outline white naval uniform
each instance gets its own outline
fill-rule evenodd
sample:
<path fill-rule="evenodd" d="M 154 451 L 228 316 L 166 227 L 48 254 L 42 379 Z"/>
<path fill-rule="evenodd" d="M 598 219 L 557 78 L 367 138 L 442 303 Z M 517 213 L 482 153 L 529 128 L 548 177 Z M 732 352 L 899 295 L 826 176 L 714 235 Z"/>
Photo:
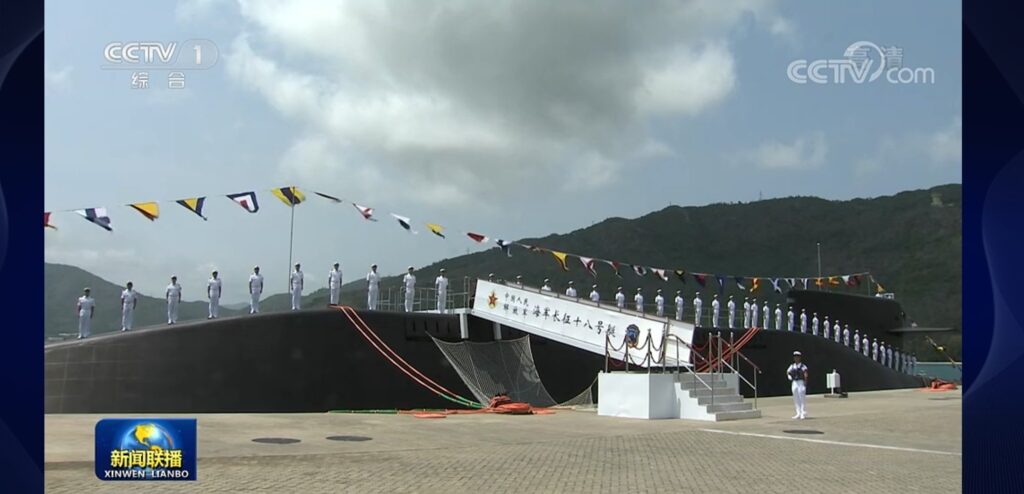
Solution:
<path fill-rule="evenodd" d="M 892 366 L 892 357 L 893 355 L 891 346 L 886 348 L 886 353 L 885 366 L 891 368 Z"/>
<path fill-rule="evenodd" d="M 665 301 L 664 297 L 660 294 L 655 297 L 656 309 L 657 310 L 656 314 L 659 318 L 664 316 Z"/>
<path fill-rule="evenodd" d="M 600 295 L 596 290 L 592 290 L 590 294 L 590 299 L 591 301 L 596 303 L 600 301 Z"/>
<path fill-rule="evenodd" d="M 792 310 L 787 310 L 787 331 L 794 331 L 796 322 L 795 321 L 795 315 Z"/>
<path fill-rule="evenodd" d="M 677 295 L 674 300 L 676 307 L 676 320 L 680 321 L 683 319 L 684 307 L 685 303 L 684 299 L 681 295 Z"/>
<path fill-rule="evenodd" d="M 255 314 L 259 312 L 259 305 L 264 283 L 263 276 L 260 274 L 254 273 L 250 275 L 249 281 L 250 301 L 250 314 Z"/>
<path fill-rule="evenodd" d="M 751 304 L 751 327 L 754 327 L 758 325 L 758 307 L 756 302 Z"/>
<path fill-rule="evenodd" d="M 844 328 L 843 333 L 843 345 L 849 347 L 850 345 L 850 333 L 849 331 L 848 326 Z"/>
<path fill-rule="evenodd" d="M 783 315 L 782 311 L 780 307 L 776 307 L 775 312 L 775 330 L 783 330 Z"/>
<path fill-rule="evenodd" d="M 728 315 L 728 327 L 731 329 L 735 328 L 735 314 L 736 304 L 731 298 L 727 303 Z"/>
<path fill-rule="evenodd" d="M 438 276 L 435 281 L 435 287 L 437 290 L 437 309 L 439 313 L 445 313 L 447 300 L 447 291 L 449 280 L 443 276 Z"/>
<path fill-rule="evenodd" d="M 770 318 L 771 312 L 769 304 L 766 302 L 763 307 L 762 313 L 763 321 L 763 329 L 767 330 L 770 329 Z"/>
<path fill-rule="evenodd" d="M 814 336 L 818 336 L 819 332 L 819 320 L 817 316 L 812 317 L 812 333 Z"/>
<path fill-rule="evenodd" d="M 340 301 L 340 289 L 342 285 L 342 271 L 339 269 L 332 269 L 329 272 L 328 279 L 328 283 L 330 295 L 329 301 L 330 305 L 338 305 Z"/>
<path fill-rule="evenodd" d="M 576 298 L 577 296 L 577 292 L 575 288 L 571 286 L 566 289 L 565 294 L 566 296 Z"/>
<path fill-rule="evenodd" d="M 415 289 L 416 279 L 415 275 L 411 273 L 404 274 L 403 280 L 405 291 L 404 308 L 406 312 L 412 312 L 414 307 Z"/>
<path fill-rule="evenodd" d="M 541 287 L 542 292 L 543 291 L 552 291 L 551 287 L 546 283 Z"/>
<path fill-rule="evenodd" d="M 836 343 L 840 343 L 841 339 L 841 328 L 838 322 L 834 324 L 833 329 L 833 338 Z"/>
<path fill-rule="evenodd" d="M 208 295 L 209 301 L 208 314 L 209 318 L 215 318 L 219 316 L 219 300 L 221 296 L 222 286 L 222 278 L 211 278 L 208 282 Z"/>
<path fill-rule="evenodd" d="M 823 336 L 826 340 L 830 338 L 830 333 L 831 327 L 828 320 L 827 316 L 824 320 L 823 329 Z"/>
<path fill-rule="evenodd" d="M 879 344 L 879 353 L 877 361 L 884 366 L 885 362 L 885 352 L 886 348 L 884 342 Z"/>
<path fill-rule="evenodd" d="M 870 358 L 873 360 L 878 361 L 878 352 L 879 346 L 877 342 L 878 341 L 872 341 L 871 348 L 871 353 Z"/>
<path fill-rule="evenodd" d="M 865 336 L 862 340 L 862 352 L 865 357 L 869 357 L 870 348 L 869 343 L 869 339 Z"/>
<path fill-rule="evenodd" d="M 854 350 L 859 353 L 861 346 L 860 341 L 859 330 L 854 332 L 853 340 Z"/>
<path fill-rule="evenodd" d="M 642 294 L 639 293 L 635 295 L 634 299 L 637 311 L 643 313 L 644 311 L 644 298 Z"/>
<path fill-rule="evenodd" d="M 369 310 L 377 310 L 380 275 L 376 272 L 372 271 L 367 274 L 366 279 L 368 283 L 367 306 Z"/>
<path fill-rule="evenodd" d="M 694 321 L 694 327 L 703 327 L 701 322 L 702 312 L 702 300 L 698 294 L 693 301 L 694 310 L 695 314 Z"/>
<path fill-rule="evenodd" d="M 291 310 L 299 310 L 301 307 L 301 300 L 304 283 L 304 274 L 300 271 L 293 271 L 290 276 L 290 286 L 292 298 L 291 305 Z"/>
<path fill-rule="evenodd" d="M 616 305 L 619 309 L 623 309 L 625 304 L 625 296 L 621 291 L 615 294 Z"/>
<path fill-rule="evenodd" d="M 743 318 L 743 329 L 750 329 L 750 306 L 749 302 L 745 300 L 743 306 L 744 311 Z"/>
<path fill-rule="evenodd" d="M 167 314 L 168 324 L 176 324 L 178 317 L 178 308 L 181 298 L 181 288 L 180 284 L 175 283 L 168 285 L 165 292 L 165 296 L 167 303 Z"/>
<path fill-rule="evenodd" d="M 720 307 L 720 303 L 717 298 L 714 298 L 711 304 L 712 306 L 712 323 L 711 328 L 718 328 L 719 326 Z"/>
<path fill-rule="evenodd" d="M 138 296 L 134 290 L 123 289 L 121 296 L 122 312 L 122 331 L 132 330 L 133 325 L 133 321 L 135 302 Z"/>
<path fill-rule="evenodd" d="M 95 306 L 95 300 L 91 297 L 87 297 L 83 295 L 78 299 L 79 333 L 79 338 L 85 338 L 91 336 L 90 324 L 91 326 L 91 320 Z"/>
<path fill-rule="evenodd" d="M 807 318 L 806 313 L 802 311 L 800 315 L 800 331 L 803 333 L 807 333 L 808 326 L 808 322 Z"/>
<path fill-rule="evenodd" d="M 806 403 L 806 383 L 803 376 L 807 370 L 807 366 L 801 362 L 791 364 L 787 369 L 787 377 L 791 382 L 791 389 L 794 399 L 795 409 L 796 413 L 793 418 L 798 419 L 802 419 L 806 417 L 805 405 Z M 797 378 L 792 374 L 798 374 Z"/>

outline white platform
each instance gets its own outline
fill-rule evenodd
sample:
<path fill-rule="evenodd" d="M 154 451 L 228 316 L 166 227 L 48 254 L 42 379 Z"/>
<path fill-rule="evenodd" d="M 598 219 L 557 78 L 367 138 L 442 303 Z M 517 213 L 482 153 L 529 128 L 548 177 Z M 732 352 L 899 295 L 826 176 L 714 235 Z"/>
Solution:
<path fill-rule="evenodd" d="M 761 417 L 760 412 L 745 401 L 738 391 L 738 380 L 734 374 L 674 374 L 613 372 L 599 374 L 598 415 L 630 418 L 653 419 L 681 418 L 693 420 L 716 421 Z"/>

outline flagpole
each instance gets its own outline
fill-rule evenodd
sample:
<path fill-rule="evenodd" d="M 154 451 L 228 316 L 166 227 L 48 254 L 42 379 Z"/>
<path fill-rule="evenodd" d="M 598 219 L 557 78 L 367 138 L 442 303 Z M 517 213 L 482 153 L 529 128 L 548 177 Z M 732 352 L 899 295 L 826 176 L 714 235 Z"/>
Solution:
<path fill-rule="evenodd" d="M 820 281 L 822 275 L 821 272 L 821 259 L 820 242 L 816 242 L 817 246 L 817 255 L 818 273 L 818 277 Z M 819 289 L 821 288 L 820 286 Z"/>
<path fill-rule="evenodd" d="M 293 249 L 294 227 L 294 216 L 295 204 L 291 204 L 291 209 L 290 233 L 289 240 L 289 259 L 288 266 L 289 272 L 288 270 L 286 278 L 288 285 L 287 290 L 285 290 L 290 292 L 290 271 L 292 264 Z"/>

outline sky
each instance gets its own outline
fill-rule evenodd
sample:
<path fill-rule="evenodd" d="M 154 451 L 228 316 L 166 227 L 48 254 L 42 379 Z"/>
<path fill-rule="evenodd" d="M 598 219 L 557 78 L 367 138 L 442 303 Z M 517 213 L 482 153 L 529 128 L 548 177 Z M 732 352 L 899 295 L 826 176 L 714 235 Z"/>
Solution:
<path fill-rule="evenodd" d="M 295 210 L 293 258 L 305 266 L 307 287 L 323 285 L 332 262 L 341 262 L 346 282 L 364 276 L 372 262 L 386 275 L 486 248 L 465 238 L 465 230 L 508 240 L 568 232 L 613 217 L 634 218 L 665 207 L 804 195 L 843 200 L 961 182 L 961 14 L 959 1 L 777 2 L 768 0 L 612 1 L 437 1 L 217 0 L 81 2 L 62 0 L 46 3 L 46 208 L 58 230 L 46 230 L 46 261 L 76 265 L 119 284 L 131 279 L 142 293 L 160 296 L 172 273 L 182 281 L 186 299 L 199 299 L 212 268 L 221 271 L 228 304 L 245 300 L 251 266 L 261 264 L 269 292 L 285 291 L 288 265 L 290 210 L 266 191 L 293 184 L 312 196 Z M 178 62 L 190 60 L 192 39 L 209 40 L 217 49 L 217 61 L 207 69 L 186 71 L 185 89 L 167 88 L 168 68 L 150 69 L 150 88 L 132 89 L 132 70 L 105 70 L 104 49 L 110 42 L 175 41 L 185 50 Z M 787 76 L 791 61 L 844 60 L 846 48 L 860 40 L 899 50 L 886 59 L 928 80 L 806 83 L 800 85 Z M 208 196 L 205 222 L 174 203 L 163 203 L 159 219 L 152 223 L 125 204 Z M 106 206 L 115 228 L 111 234 L 64 210 Z M 379 222 L 365 222 L 354 208 L 312 197 L 313 189 L 376 209 Z M 222 195 L 253 190 L 259 195 L 261 211 L 250 215 Z M 399 228 L 389 212 L 412 218 L 415 236 Z M 429 234 L 426 221 L 447 227 L 447 240 Z M 883 58 L 871 53 L 867 59 L 879 68 Z"/>

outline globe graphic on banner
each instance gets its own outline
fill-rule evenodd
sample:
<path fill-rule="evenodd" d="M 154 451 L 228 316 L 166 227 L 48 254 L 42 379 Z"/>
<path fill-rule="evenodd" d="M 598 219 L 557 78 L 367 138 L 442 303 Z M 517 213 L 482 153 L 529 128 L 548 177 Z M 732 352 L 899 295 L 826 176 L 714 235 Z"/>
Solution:
<path fill-rule="evenodd" d="M 128 430 L 122 438 L 120 445 L 120 449 L 125 450 L 152 450 L 161 449 L 163 450 L 174 449 L 174 442 L 172 436 L 162 427 L 156 424 L 150 423 L 142 423 Z"/>

